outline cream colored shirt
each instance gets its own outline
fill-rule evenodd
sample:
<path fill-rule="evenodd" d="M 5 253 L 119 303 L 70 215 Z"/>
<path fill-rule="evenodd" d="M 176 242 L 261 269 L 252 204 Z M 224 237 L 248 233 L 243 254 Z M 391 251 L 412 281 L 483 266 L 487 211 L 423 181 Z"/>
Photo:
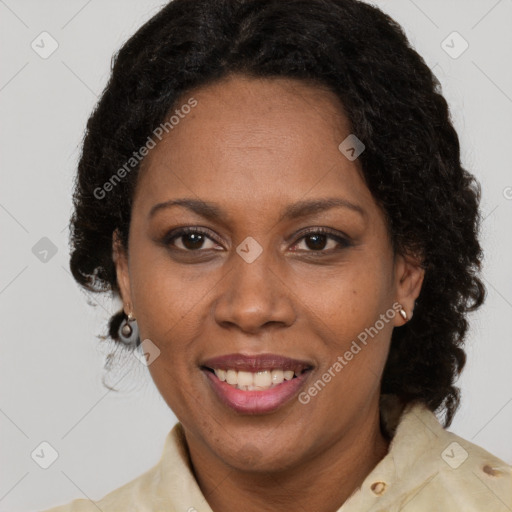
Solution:
<path fill-rule="evenodd" d="M 361 485 L 337 511 L 342 512 L 512 512 L 512 467 L 483 449 L 444 429 L 434 414 L 422 404 L 411 404 L 402 411 L 396 409 L 395 401 L 382 401 L 381 412 L 386 429 L 393 437 L 386 455 L 367 476 Z M 168 434 L 160 461 L 148 471 L 94 503 L 86 499 L 77 499 L 68 504 L 47 510 L 48 512 L 212 512 L 193 475 L 182 426 L 178 422 Z"/>

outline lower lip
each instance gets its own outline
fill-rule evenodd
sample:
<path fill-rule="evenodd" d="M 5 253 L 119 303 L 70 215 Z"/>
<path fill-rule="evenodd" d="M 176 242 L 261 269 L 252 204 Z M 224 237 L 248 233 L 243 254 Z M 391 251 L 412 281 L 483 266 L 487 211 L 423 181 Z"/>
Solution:
<path fill-rule="evenodd" d="M 301 375 L 266 390 L 252 391 L 246 391 L 240 390 L 218 379 L 214 373 L 208 370 L 202 370 L 206 374 L 214 390 L 223 403 L 238 412 L 248 414 L 262 414 L 274 411 L 293 398 L 299 391 L 308 377 L 310 370 L 304 371 Z"/>

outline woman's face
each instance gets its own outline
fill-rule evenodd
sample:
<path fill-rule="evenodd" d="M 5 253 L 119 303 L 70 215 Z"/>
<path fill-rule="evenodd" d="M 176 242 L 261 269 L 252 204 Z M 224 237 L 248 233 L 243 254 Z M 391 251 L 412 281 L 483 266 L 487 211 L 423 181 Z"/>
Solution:
<path fill-rule="evenodd" d="M 144 159 L 135 194 L 129 238 L 128 256 L 114 243 L 118 277 L 126 312 L 133 311 L 138 323 L 141 340 L 149 339 L 160 352 L 148 367 L 158 389 L 185 428 L 189 442 L 232 467 L 266 471 L 298 465 L 342 440 L 351 442 L 377 408 L 381 379 L 393 328 L 404 323 L 393 304 L 399 302 L 410 316 L 424 274 L 417 264 L 393 254 L 384 218 L 360 174 L 358 159 L 350 160 L 337 148 L 351 130 L 335 95 L 299 81 L 280 79 L 253 79 L 235 75 L 224 81 L 198 89 L 183 98 L 182 106 L 192 97 L 198 102 L 193 108 L 180 110 L 179 121 Z M 191 226 L 202 234 L 177 234 L 179 230 Z M 170 201 L 189 201 L 189 205 L 170 205 Z M 227 355 L 235 357 L 216 361 L 211 359 Z M 289 379 L 294 368 L 299 376 Z M 262 386 L 251 390 L 243 385 Z"/>

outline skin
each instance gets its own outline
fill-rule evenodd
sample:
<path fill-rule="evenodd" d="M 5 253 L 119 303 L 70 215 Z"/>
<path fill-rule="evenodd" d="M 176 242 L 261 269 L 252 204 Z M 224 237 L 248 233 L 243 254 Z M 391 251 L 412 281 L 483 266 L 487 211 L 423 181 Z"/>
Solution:
<path fill-rule="evenodd" d="M 393 329 L 406 323 L 397 313 L 339 373 L 306 406 L 294 399 L 273 413 L 254 415 L 236 413 L 220 402 L 198 365 L 207 358 L 230 353 L 272 353 L 313 362 L 314 367 L 305 386 L 306 390 L 347 351 L 360 332 L 371 326 L 398 301 L 410 317 L 424 277 L 419 259 L 394 255 L 384 216 L 364 182 L 358 160 L 349 161 L 337 147 L 352 132 L 336 95 L 305 82 L 279 78 L 259 79 L 235 75 L 188 93 L 178 105 L 194 97 L 199 104 L 145 157 L 136 187 L 127 252 L 113 236 L 113 256 L 126 313 L 132 312 L 138 321 L 141 339 L 150 339 L 162 352 L 149 367 L 156 386 L 184 428 L 194 473 L 213 511 L 235 510 L 242 501 L 247 512 L 278 509 L 284 506 L 320 512 L 337 510 L 387 452 L 389 442 L 379 428 L 380 383 Z M 364 216 L 346 206 L 327 209 L 308 216 L 279 221 L 283 208 L 301 200 L 340 197 L 363 208 Z M 215 203 L 226 214 L 223 220 L 207 219 L 182 207 L 163 208 L 150 218 L 149 213 L 153 205 L 177 198 L 194 198 Z M 187 235 L 164 244 L 165 235 L 178 227 L 197 226 L 208 232 L 202 245 Z M 260 257 L 248 264 L 235 250 L 249 235 L 263 247 Z M 322 242 L 305 236 L 304 229 L 324 227 L 351 241 L 347 247 L 328 237 Z"/>

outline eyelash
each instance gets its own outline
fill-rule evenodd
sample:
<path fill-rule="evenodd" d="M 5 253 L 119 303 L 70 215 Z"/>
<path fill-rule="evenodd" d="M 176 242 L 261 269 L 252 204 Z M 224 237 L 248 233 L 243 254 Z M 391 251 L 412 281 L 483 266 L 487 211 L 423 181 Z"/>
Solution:
<path fill-rule="evenodd" d="M 296 245 L 305 238 L 310 235 L 326 235 L 331 239 L 335 240 L 339 245 L 338 249 L 322 250 L 307 250 L 304 252 L 315 254 L 330 254 L 335 251 L 350 247 L 351 245 L 348 239 L 335 233 L 331 230 L 326 228 L 310 228 L 301 234 L 294 244 L 294 247 Z M 191 234 L 197 234 L 204 235 L 213 242 L 219 243 L 209 235 L 209 231 L 193 227 L 186 227 L 184 228 L 180 228 L 176 231 L 172 231 L 165 236 L 163 240 L 164 245 L 169 246 L 181 251 L 190 253 L 206 251 L 205 249 L 190 250 L 173 247 L 172 241 L 173 242 L 184 235 Z"/>

